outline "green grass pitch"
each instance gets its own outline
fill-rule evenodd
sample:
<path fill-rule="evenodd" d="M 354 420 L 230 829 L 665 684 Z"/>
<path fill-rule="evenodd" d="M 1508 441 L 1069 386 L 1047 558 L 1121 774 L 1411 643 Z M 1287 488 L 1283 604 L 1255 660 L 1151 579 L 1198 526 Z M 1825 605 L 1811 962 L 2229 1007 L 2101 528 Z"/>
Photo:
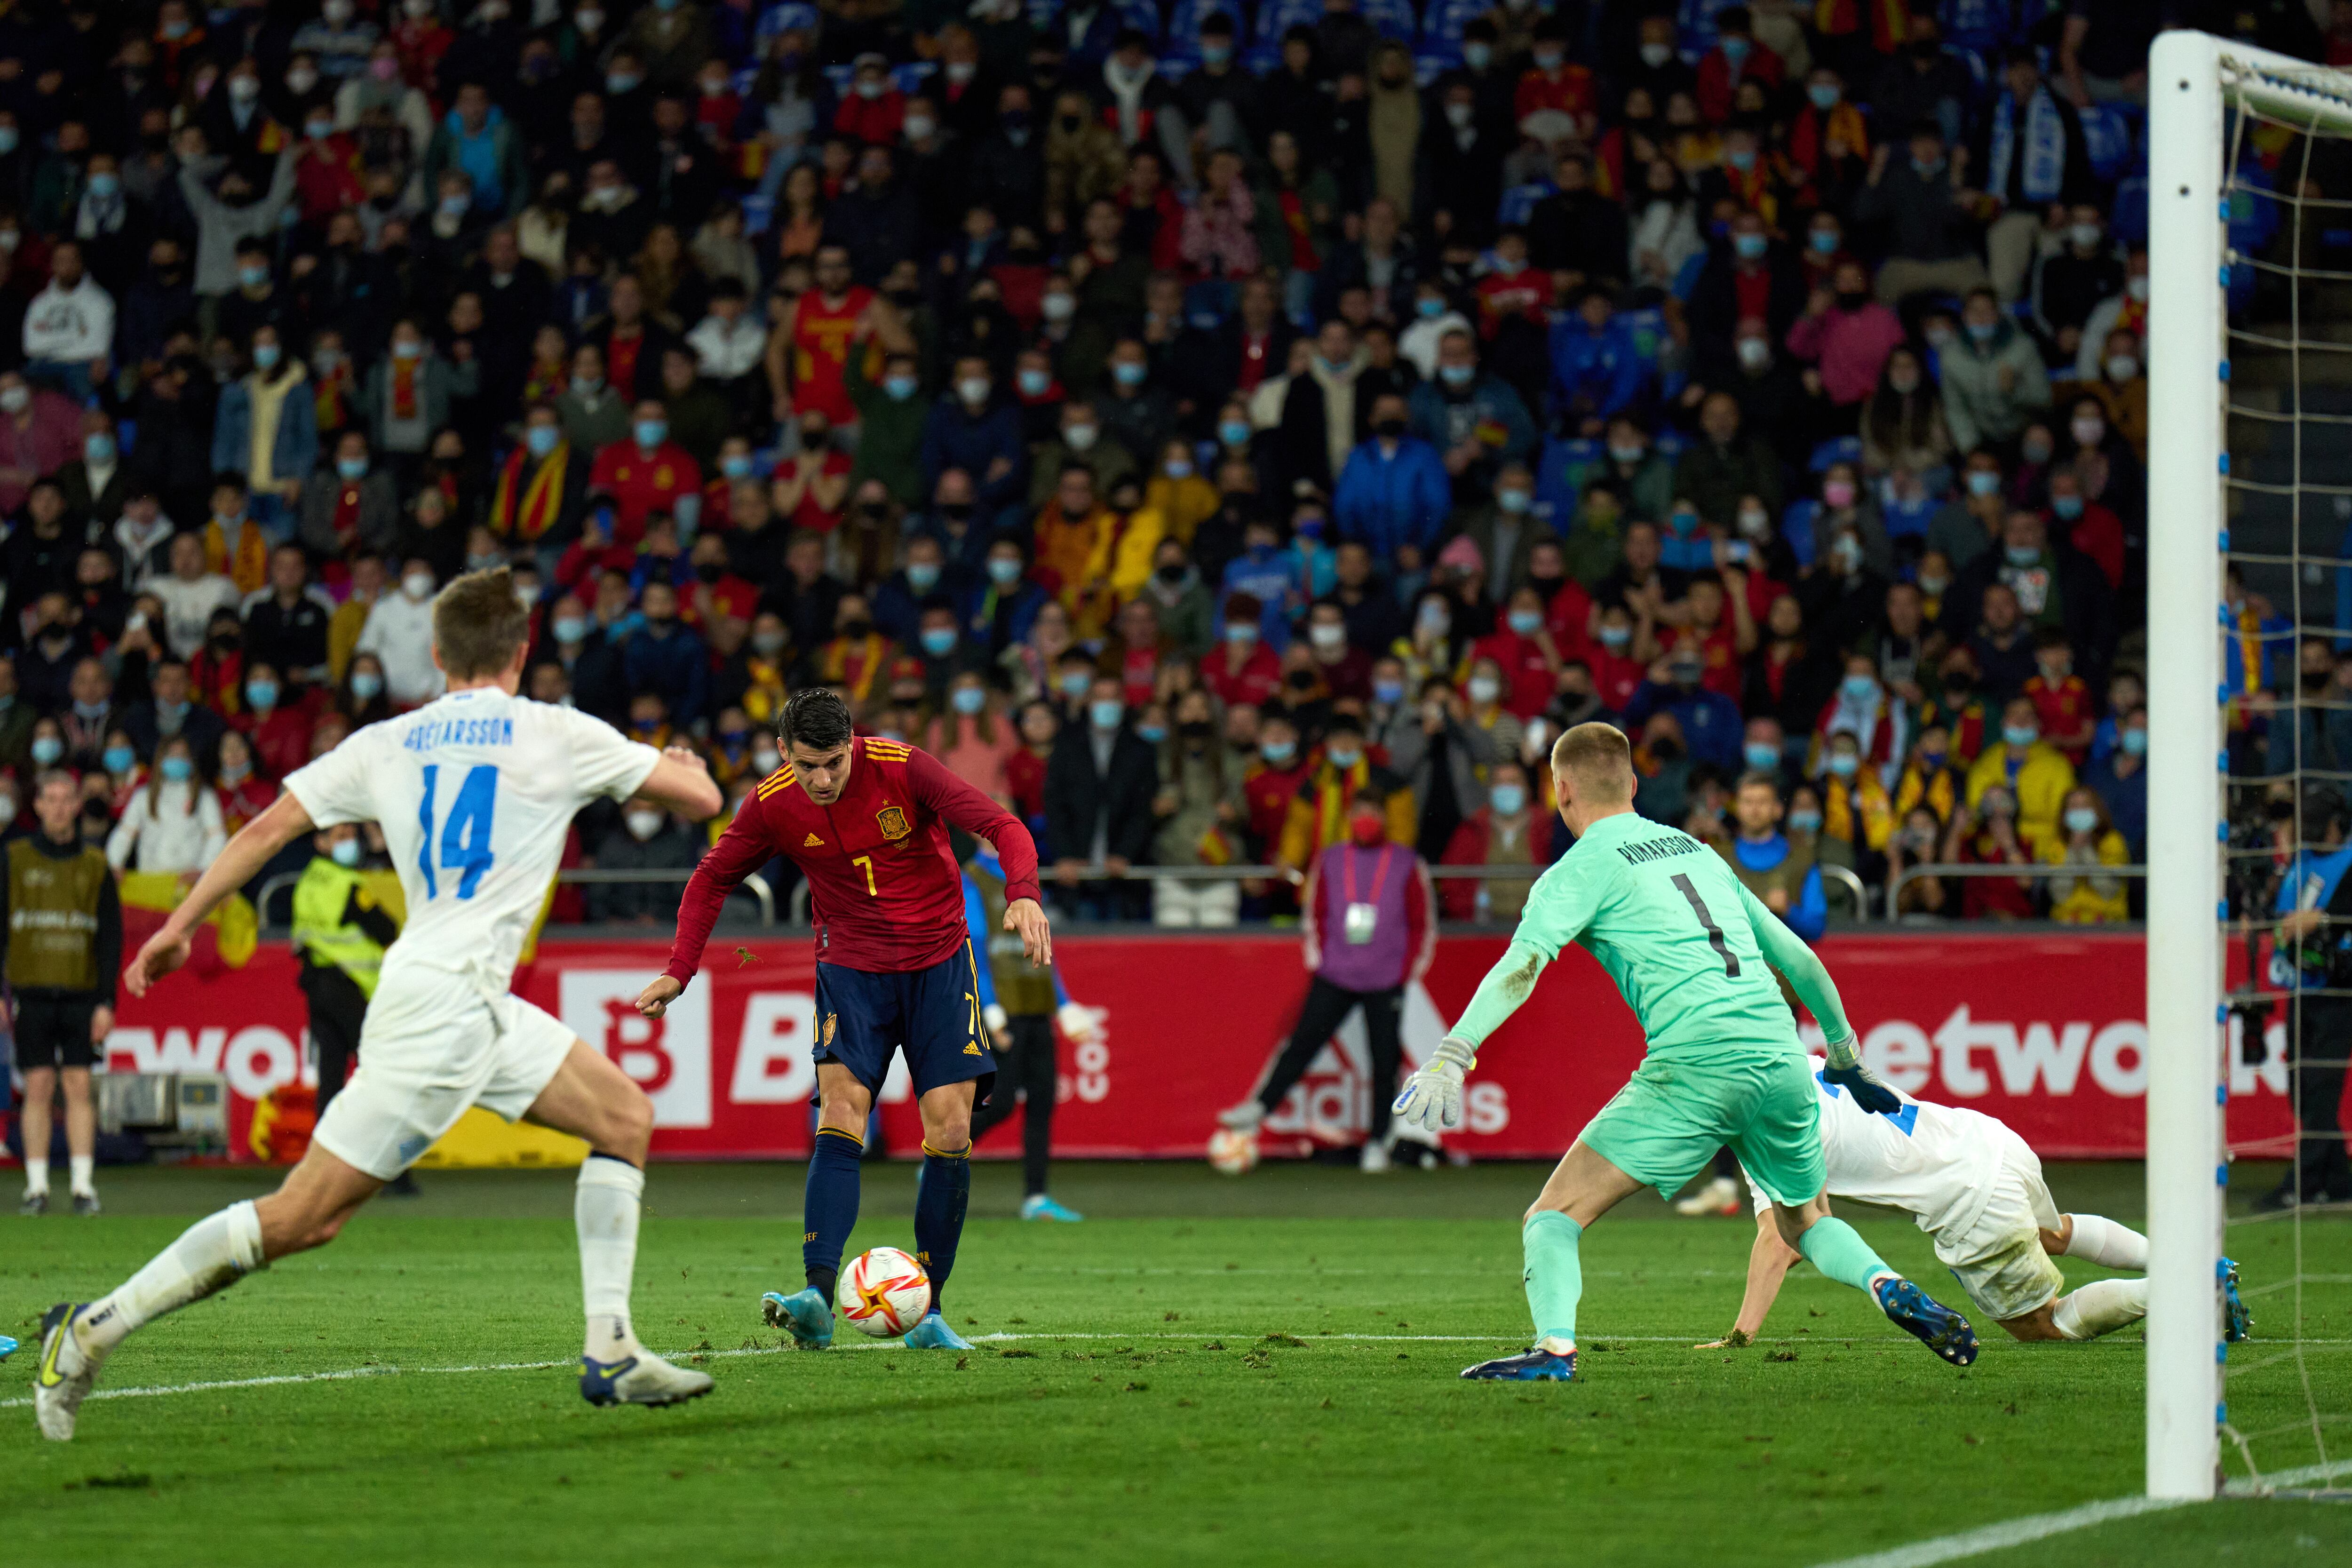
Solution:
<path fill-rule="evenodd" d="M 91 1402 L 73 1446 L 41 1443 L 23 1405 L 41 1309 L 105 1289 L 205 1210 L 265 1189 L 266 1174 L 236 1171 L 111 1173 L 100 1220 L 0 1218 L 0 1327 L 27 1342 L 0 1377 L 0 1562 L 28 1564 L 706 1564 L 889 1561 L 991 1564 L 1817 1563 L 2139 1489 L 2142 1354 L 2137 1331 L 2095 1345 L 2017 1345 L 1992 1329 L 1977 1366 L 1958 1373 L 1889 1328 L 1858 1296 L 1800 1268 L 1784 1291 L 1765 1345 L 1730 1355 L 1693 1350 L 1731 1321 L 1751 1232 L 1745 1220 L 1678 1220 L 1644 1194 L 1587 1235 L 1582 1384 L 1533 1388 L 1459 1383 L 1461 1366 L 1524 1343 L 1517 1222 L 1542 1172 L 1507 1164 L 1370 1179 L 1332 1168 L 1267 1167 L 1237 1183 L 1185 1165 L 1067 1166 L 1056 1193 L 1092 1217 L 1074 1227 L 1019 1224 L 1015 1173 L 983 1163 L 948 1308 L 966 1334 L 1003 1334 L 962 1358 L 896 1347 L 786 1353 L 758 1320 L 762 1289 L 798 1287 L 800 1166 L 659 1166 L 652 1172 L 637 1278 L 638 1325 L 652 1346 L 708 1356 L 717 1394 L 679 1411 L 591 1410 L 573 1390 L 579 1321 L 568 1174 L 425 1174 L 423 1200 L 374 1205 L 339 1240 L 149 1329 L 113 1359 L 104 1387 L 179 1390 Z M 2000 1563 L 2352 1563 L 2352 1504 L 2269 1501 L 2164 1512 L 1970 1560 Z M 2257 1294 L 2256 1342 L 2238 1351 L 2231 1417 L 2249 1429 L 2299 1420 L 2307 1370 L 2338 1458 L 2352 1439 L 2352 1217 L 2301 1226 L 2306 1327 L 2303 1363 L 2278 1354 L 2289 1294 Z M 869 1167 L 856 1247 L 910 1244 L 911 1166 Z M 2052 1166 L 2061 1205 L 2138 1218 L 2137 1166 Z M 1874 1246 L 1948 1300 L 1961 1300 L 1909 1221 L 1846 1207 Z M 2250 1289 L 2292 1268 L 2294 1226 L 2233 1226 Z M 2282 1434 L 2261 1447 L 2271 1468 L 2318 1458 L 2313 1437 Z M 2238 1204 L 2274 1176 L 2243 1172 Z"/>

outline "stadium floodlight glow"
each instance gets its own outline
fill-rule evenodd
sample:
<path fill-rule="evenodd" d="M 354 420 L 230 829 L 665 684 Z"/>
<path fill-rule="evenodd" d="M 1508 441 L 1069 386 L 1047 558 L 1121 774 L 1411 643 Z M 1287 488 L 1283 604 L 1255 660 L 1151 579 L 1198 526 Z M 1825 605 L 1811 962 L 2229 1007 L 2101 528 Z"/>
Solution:
<path fill-rule="evenodd" d="M 2209 1499 L 2219 1489 L 2226 1406 L 2217 1272 L 2225 1226 L 2227 1040 L 2228 685 L 2221 615 L 2231 531 L 2230 268 L 2256 265 L 2229 248 L 2232 203 L 2248 200 L 2238 161 L 2255 126 L 2325 138 L 2352 137 L 2352 75 L 2185 29 L 2159 35 L 2150 56 L 2149 263 L 2148 661 L 2147 1159 L 2150 1304 L 2147 1322 L 2146 1490 L 2152 1499 Z M 2261 263 L 2270 274 L 2287 273 L 2294 331 L 2252 344 L 2272 358 L 2284 350 L 2291 377 L 2280 411 L 2260 412 L 2296 457 L 2292 483 L 2278 488 L 2302 527 L 2305 347 L 2322 342 L 2340 366 L 2346 345 L 2306 335 L 2299 170 L 2252 198 L 2273 204 L 2294 228 L 2289 264 Z M 2299 569 L 2300 539 L 2265 564 Z M 2341 440 L 2343 419 L 2330 419 L 2328 436 Z M 2332 625 L 2331 612 L 2299 623 Z"/>

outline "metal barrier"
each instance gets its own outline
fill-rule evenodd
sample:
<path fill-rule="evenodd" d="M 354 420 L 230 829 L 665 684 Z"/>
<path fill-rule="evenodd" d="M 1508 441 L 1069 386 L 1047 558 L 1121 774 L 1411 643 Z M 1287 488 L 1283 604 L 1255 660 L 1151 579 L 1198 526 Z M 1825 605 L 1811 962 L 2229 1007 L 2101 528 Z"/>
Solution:
<path fill-rule="evenodd" d="M 692 877 L 693 869 L 607 869 L 582 868 L 559 870 L 555 880 L 560 883 L 576 885 L 683 885 Z M 770 883 L 756 872 L 744 877 L 739 887 L 752 895 L 760 909 L 760 923 L 764 929 L 775 926 L 775 901 Z M 273 896 L 283 890 L 289 890 L 300 880 L 299 873 L 285 873 L 264 880 L 254 900 L 258 922 L 265 930 L 270 926 L 267 906 Z M 795 895 L 804 894 L 804 882 Z"/>
<path fill-rule="evenodd" d="M 1911 882 L 1930 878 L 1968 878 L 2012 877 L 2045 880 L 2060 877 L 2105 876 L 2143 879 L 2148 874 L 2147 865 L 2102 866 L 2095 868 L 2064 864 L 2053 865 L 2038 862 L 2021 867 L 1924 863 L 1906 868 L 1892 879 L 1887 888 L 1886 909 L 1888 921 L 1897 920 L 1902 889 Z"/>
<path fill-rule="evenodd" d="M 1848 891 L 1853 901 L 1856 923 L 1866 923 L 1871 918 L 1871 900 L 1868 889 L 1857 873 L 1846 867 L 1816 862 L 1816 868 L 1825 880 L 1834 881 Z"/>

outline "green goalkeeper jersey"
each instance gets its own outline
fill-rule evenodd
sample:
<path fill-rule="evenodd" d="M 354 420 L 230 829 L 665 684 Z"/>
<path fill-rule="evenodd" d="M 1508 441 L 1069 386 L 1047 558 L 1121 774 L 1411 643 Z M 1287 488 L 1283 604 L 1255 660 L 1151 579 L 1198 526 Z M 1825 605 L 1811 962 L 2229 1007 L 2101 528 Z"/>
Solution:
<path fill-rule="evenodd" d="M 1593 953 L 1637 1016 L 1654 1058 L 1707 1060 L 1726 1054 L 1801 1055 L 1793 1016 L 1770 970 L 1783 973 L 1833 1041 L 1849 1033 L 1833 985 L 1806 945 L 1742 885 L 1721 858 L 1691 836 L 1629 812 L 1601 818 L 1534 884 L 1507 953 L 1454 1032 L 1475 1047 L 1532 990 L 1536 972 L 1572 942 Z"/>

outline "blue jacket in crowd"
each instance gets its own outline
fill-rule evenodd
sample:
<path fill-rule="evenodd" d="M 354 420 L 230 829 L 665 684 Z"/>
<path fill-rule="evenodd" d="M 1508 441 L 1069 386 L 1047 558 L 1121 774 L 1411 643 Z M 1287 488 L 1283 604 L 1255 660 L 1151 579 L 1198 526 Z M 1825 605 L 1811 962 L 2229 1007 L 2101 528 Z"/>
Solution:
<path fill-rule="evenodd" d="M 1382 451 L 1387 443 L 1378 437 L 1362 442 L 1349 455 L 1337 482 L 1333 508 L 1344 537 L 1366 543 L 1377 560 L 1393 560 L 1399 549 L 1409 546 L 1424 552 L 1437 541 L 1451 504 L 1451 482 L 1436 447 L 1411 435 L 1397 438 L 1393 454 Z"/>

